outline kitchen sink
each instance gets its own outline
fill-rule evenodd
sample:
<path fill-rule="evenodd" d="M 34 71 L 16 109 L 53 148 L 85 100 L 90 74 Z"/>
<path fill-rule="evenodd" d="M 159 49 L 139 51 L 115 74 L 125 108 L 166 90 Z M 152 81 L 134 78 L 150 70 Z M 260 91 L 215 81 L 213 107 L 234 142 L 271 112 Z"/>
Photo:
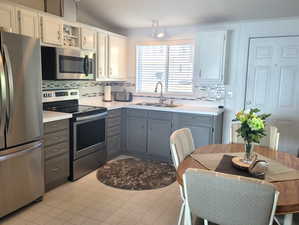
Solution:
<path fill-rule="evenodd" d="M 165 107 L 172 108 L 180 106 L 175 104 L 161 103 L 154 103 L 144 102 L 140 102 L 142 103 L 138 103 L 135 105 L 146 106 L 161 107 Z"/>

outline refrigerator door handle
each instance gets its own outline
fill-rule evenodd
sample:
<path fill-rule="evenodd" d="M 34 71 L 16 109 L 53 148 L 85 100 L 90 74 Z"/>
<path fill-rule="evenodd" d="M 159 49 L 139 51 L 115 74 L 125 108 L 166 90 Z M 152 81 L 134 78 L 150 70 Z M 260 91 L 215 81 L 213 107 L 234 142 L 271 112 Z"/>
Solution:
<path fill-rule="evenodd" d="M 14 101 L 13 103 L 14 97 L 14 86 L 13 81 L 12 68 L 9 53 L 6 45 L 4 44 L 3 43 L 3 48 L 5 63 L 7 74 L 8 85 L 9 101 L 9 105 L 7 115 L 8 120 L 7 125 L 7 131 L 10 131 L 11 127 L 11 120 L 13 119 L 14 107 Z"/>
<path fill-rule="evenodd" d="M 7 98 L 6 91 L 6 79 L 4 65 L 4 60 L 3 55 L 1 50 L 0 52 L 0 82 L 1 94 L 0 98 L 1 102 L 0 128 L 0 136 L 4 134 L 5 127 L 6 121 L 5 122 L 6 114 L 6 104 Z"/>

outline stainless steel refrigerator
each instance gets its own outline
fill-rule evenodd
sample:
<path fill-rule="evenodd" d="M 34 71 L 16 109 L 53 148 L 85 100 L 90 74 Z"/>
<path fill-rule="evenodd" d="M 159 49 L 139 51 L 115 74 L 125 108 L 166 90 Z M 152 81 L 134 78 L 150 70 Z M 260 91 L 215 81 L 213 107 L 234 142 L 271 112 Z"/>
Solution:
<path fill-rule="evenodd" d="M 0 218 L 29 203 L 42 197 L 44 192 L 44 171 L 42 145 L 41 139 L 43 130 L 42 121 L 41 82 L 41 56 L 40 41 L 38 40 L 12 33 L 0 32 L 0 115 L 0 214 Z"/>

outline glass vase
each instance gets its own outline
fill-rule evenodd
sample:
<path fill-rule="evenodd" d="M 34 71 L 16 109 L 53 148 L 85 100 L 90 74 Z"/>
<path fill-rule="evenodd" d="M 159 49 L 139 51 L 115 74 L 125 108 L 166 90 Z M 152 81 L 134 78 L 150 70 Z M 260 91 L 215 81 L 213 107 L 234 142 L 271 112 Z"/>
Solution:
<path fill-rule="evenodd" d="M 246 143 L 245 142 L 244 147 L 245 152 L 243 162 L 249 164 L 251 164 L 253 160 L 254 156 L 254 144 L 252 143 Z"/>

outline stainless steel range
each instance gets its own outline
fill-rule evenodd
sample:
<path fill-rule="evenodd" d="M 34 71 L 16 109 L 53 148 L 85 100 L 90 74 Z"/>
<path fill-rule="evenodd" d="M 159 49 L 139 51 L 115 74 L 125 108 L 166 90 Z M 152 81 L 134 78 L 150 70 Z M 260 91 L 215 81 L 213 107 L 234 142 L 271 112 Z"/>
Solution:
<path fill-rule="evenodd" d="M 107 158 L 106 143 L 106 125 L 107 109 L 103 107 L 98 107 L 82 105 L 79 105 L 79 91 L 75 89 L 69 90 L 53 90 L 43 91 L 43 108 L 44 110 L 68 113 L 72 113 L 73 116 L 70 122 L 70 180 L 76 180 L 99 167 L 106 162 Z"/>

